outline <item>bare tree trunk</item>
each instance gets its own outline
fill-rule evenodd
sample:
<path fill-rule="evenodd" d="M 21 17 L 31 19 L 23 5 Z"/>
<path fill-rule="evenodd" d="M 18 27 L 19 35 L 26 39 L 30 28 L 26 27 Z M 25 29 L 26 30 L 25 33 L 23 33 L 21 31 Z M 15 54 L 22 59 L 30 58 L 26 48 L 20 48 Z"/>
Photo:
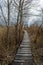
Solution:
<path fill-rule="evenodd" d="M 19 32 L 18 28 L 19 24 L 18 26 L 19 21 L 20 11 L 20 4 L 21 0 L 19 2 L 18 13 L 17 19 L 16 30 L 16 37 L 17 35 L 16 40 L 16 45 L 18 43 L 20 39 L 18 39 L 19 37 Z"/>
<path fill-rule="evenodd" d="M 18 11 L 17 22 L 16 27 L 15 27 L 16 39 L 16 46 L 18 42 L 17 38 L 18 36 L 18 25 L 19 17 L 19 13 Z"/>
<path fill-rule="evenodd" d="M 21 43 L 20 37 L 22 28 L 22 22 L 23 10 L 22 11 L 23 8 L 24 0 L 22 1 L 20 0 L 20 22 L 19 33 L 19 39 Z"/>
<path fill-rule="evenodd" d="M 4 17 L 2 6 L 0 5 L 1 10 L 2 14 L 3 17 L 6 25 L 7 27 L 7 22 L 5 16 Z"/>
<path fill-rule="evenodd" d="M 7 47 L 9 50 L 9 29 L 10 17 L 10 9 L 9 0 L 7 0 L 8 2 L 8 20 L 7 31 Z"/>

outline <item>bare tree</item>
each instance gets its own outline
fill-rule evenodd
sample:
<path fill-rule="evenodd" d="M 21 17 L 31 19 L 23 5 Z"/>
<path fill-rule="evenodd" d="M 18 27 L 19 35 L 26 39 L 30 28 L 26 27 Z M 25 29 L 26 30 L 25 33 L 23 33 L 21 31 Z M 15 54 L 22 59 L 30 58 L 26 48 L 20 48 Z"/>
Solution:
<path fill-rule="evenodd" d="M 8 9 L 8 20 L 7 31 L 7 47 L 9 50 L 9 29 L 10 17 L 10 9 L 9 0 L 7 0 L 8 7 L 7 5 Z"/>
<path fill-rule="evenodd" d="M 2 14 L 3 17 L 6 25 L 7 27 L 7 22 L 5 16 L 4 17 L 2 6 L 0 4 L 0 7 Z"/>
<path fill-rule="evenodd" d="M 24 16 L 24 12 L 30 8 L 27 8 L 31 5 L 28 4 L 30 4 L 32 0 L 27 1 L 29 0 L 19 0 L 17 3 L 17 0 L 14 0 L 14 6 L 18 12 L 17 18 L 16 31 L 16 35 L 18 35 L 18 30 L 17 32 L 18 28 L 19 28 L 19 41 L 20 39 L 20 34 L 22 29 L 23 23 L 23 17 L 25 17 L 27 15 Z M 18 23 L 19 25 L 20 27 L 18 27 Z M 17 39 L 15 40 L 17 41 Z M 16 42 L 16 43 L 17 43 L 18 42 Z"/>
<path fill-rule="evenodd" d="M 23 17 L 25 17 L 27 13 L 25 12 L 27 11 L 29 6 L 31 6 L 28 4 L 30 4 L 32 0 L 17 0 L 19 1 L 15 0 L 11 0 L 12 1 L 8 0 L 7 0 L 7 4 L 8 14 L 8 19 L 7 21 L 3 13 L 2 7 L 0 5 L 2 13 L 2 14 L 6 24 L 7 28 L 7 43 L 8 45 L 6 46 L 9 46 L 9 30 L 10 26 L 9 28 L 10 22 L 10 6 L 12 2 L 13 1 L 14 1 L 13 7 L 14 6 L 18 14 L 17 13 L 17 17 L 16 30 L 16 35 L 18 35 L 19 37 L 19 41 L 20 40 L 20 32 L 21 34 L 20 30 L 22 30 L 23 22 Z M 17 40 L 18 38 L 16 37 L 17 39 L 16 38 L 16 42 L 17 44 Z M 19 34 L 18 32 L 19 29 Z M 5 2 L 6 4 L 6 1 Z M 26 13 L 26 14 L 25 15 L 25 13 Z M 21 27 L 18 27 L 19 26 Z"/>
<path fill-rule="evenodd" d="M 7 19 L 8 18 L 7 20 L 5 16 L 4 15 L 4 13 L 1 5 L 0 3 L 0 7 L 2 14 L 3 17 L 7 28 L 7 41 L 6 39 L 7 47 L 8 49 L 9 45 L 9 30 L 10 26 L 9 28 L 10 22 L 10 6 L 12 2 L 12 0 L 11 1 L 7 0 L 7 3 L 5 0 L 5 6 L 6 4 L 5 8 L 6 7 L 8 11 L 7 10 L 8 14 L 7 17 L 8 15 Z"/>

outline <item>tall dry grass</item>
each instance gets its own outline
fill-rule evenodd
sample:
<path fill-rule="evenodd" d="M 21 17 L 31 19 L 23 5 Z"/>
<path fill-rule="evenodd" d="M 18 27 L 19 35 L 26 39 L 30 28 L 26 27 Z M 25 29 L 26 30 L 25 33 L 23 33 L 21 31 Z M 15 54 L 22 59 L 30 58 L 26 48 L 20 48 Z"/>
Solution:
<path fill-rule="evenodd" d="M 36 65 L 43 65 L 43 27 L 36 26 L 32 26 L 27 29 L 27 30 L 29 34 L 31 43 L 31 48 L 33 56 L 34 62 L 35 60 Z"/>
<path fill-rule="evenodd" d="M 7 50 L 7 42 L 6 44 L 7 38 L 7 28 L 5 27 L 0 27 L 0 64 L 3 65 L 7 65 L 12 62 L 12 61 L 15 57 L 17 50 L 20 44 L 18 42 L 16 45 L 16 37 L 19 38 L 17 37 L 19 36 L 15 35 L 16 31 L 14 26 L 11 26 L 9 29 L 9 50 Z M 23 34 L 24 36 L 23 28 L 21 31 L 21 36 L 20 34 L 21 41 L 23 38 Z M 18 30 L 17 32 L 19 32 Z M 18 39 L 18 41 L 19 41 L 19 40 Z M 21 43 L 21 42 L 20 41 L 20 43 Z"/>

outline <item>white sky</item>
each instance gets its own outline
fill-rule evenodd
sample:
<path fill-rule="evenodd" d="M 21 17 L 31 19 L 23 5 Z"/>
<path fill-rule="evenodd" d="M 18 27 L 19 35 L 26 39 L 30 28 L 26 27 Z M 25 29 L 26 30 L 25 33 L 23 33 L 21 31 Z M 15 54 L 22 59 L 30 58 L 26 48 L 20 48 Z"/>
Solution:
<path fill-rule="evenodd" d="M 43 0 L 40 0 L 39 5 L 40 3 L 40 7 L 43 7 Z"/>
<path fill-rule="evenodd" d="M 42 14 L 41 8 L 42 10 L 43 6 L 43 0 L 33 0 L 31 4 L 31 10 L 30 8 L 29 13 L 36 15 L 41 15 Z M 39 20 L 40 22 L 41 20 L 41 16 L 40 17 L 34 16 L 30 16 L 29 19 L 28 25 L 29 23 L 29 25 L 34 23 L 35 22 Z M 33 22 L 32 23 L 32 21 L 33 21 Z"/>
<path fill-rule="evenodd" d="M 43 0 L 33 0 L 31 4 L 31 7 L 29 11 L 30 14 L 39 15 L 43 12 L 40 11 L 36 11 L 38 10 L 42 10 L 40 9 L 43 8 Z M 31 15 L 28 20 L 29 22 L 28 23 L 29 25 L 34 23 L 35 21 L 40 20 L 41 22 L 41 15 L 40 17 L 34 16 Z M 4 8 L 3 11 L 5 11 L 4 14 L 6 14 L 6 8 Z M 4 0 L 0 0 L 1 3 L 1 1 L 4 2 Z M 14 19 L 13 17 L 12 19 Z M 3 5 L 3 7 L 4 7 L 4 6 Z M 14 14 L 14 13 L 13 12 L 13 14 Z M 6 16 L 7 18 L 7 15 Z"/>

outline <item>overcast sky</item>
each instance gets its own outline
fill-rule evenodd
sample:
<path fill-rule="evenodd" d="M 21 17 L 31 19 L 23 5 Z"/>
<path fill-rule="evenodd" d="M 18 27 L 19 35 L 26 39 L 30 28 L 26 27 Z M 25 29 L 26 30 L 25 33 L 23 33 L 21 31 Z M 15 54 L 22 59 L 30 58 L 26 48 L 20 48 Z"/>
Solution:
<path fill-rule="evenodd" d="M 42 13 L 41 9 L 43 9 L 43 0 L 33 0 L 31 4 L 31 8 L 29 12 L 30 13 L 36 15 L 41 15 Z M 36 21 L 42 21 L 42 17 L 40 16 L 35 16 L 31 15 L 29 18 L 29 20 L 28 24 L 32 24 Z M 33 22 L 32 23 L 32 21 L 33 21 Z"/>
<path fill-rule="evenodd" d="M 25 20 L 27 21 L 28 19 L 28 23 L 29 25 L 35 23 L 33 22 L 40 20 L 38 21 L 42 21 L 42 17 L 40 16 L 33 16 L 36 15 L 41 15 L 42 13 L 41 9 L 43 8 L 43 0 L 34 0 L 31 2 L 31 6 L 30 4 L 31 8 L 29 10 L 29 14 L 33 14 L 29 16 L 30 17 Z M 5 4 L 4 0 L 0 0 L 0 3 L 3 7 L 3 11 L 6 18 L 7 17 L 6 13 L 7 15 L 7 8 L 4 7 L 6 5 Z M 11 21 L 13 20 L 13 22 L 17 20 L 15 18 L 16 18 L 17 14 L 14 14 L 14 7 L 13 9 L 13 13 L 12 11 L 11 16 L 13 14 Z M 1 12 L 0 10 L 0 14 L 1 16 Z M 14 19 L 14 15 L 15 17 Z M 3 4 L 4 4 L 4 5 L 3 5 Z"/>

